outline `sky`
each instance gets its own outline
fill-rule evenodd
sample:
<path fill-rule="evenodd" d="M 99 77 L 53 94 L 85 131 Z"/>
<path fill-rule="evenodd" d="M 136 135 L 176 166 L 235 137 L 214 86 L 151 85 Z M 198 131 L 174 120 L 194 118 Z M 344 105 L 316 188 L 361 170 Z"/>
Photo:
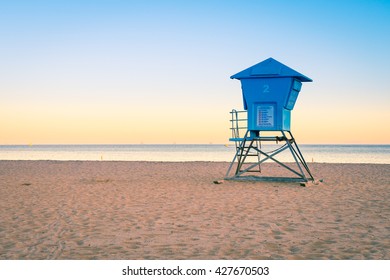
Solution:
<path fill-rule="evenodd" d="M 292 114 L 292 131 L 298 143 L 313 144 L 390 144 L 390 50 L 390 1 L 370 0 L 341 1 L 267 0 L 220 1 L 214 0 L 184 1 L 86 0 L 42 1 L 0 0 L 0 145 L 33 144 L 150 144 L 227 143 L 230 136 L 229 121 L 231 109 L 243 109 L 240 82 L 229 77 L 259 62 L 271 57 L 313 79 L 313 83 L 304 83 Z"/>

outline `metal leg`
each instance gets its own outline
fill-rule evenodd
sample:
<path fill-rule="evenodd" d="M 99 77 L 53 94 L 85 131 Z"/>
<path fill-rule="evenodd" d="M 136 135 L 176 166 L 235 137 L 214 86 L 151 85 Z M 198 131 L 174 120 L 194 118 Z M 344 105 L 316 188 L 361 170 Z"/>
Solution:
<path fill-rule="evenodd" d="M 295 139 L 290 131 L 288 131 L 288 132 L 293 140 L 293 144 L 295 145 L 295 149 L 292 150 L 296 153 L 296 154 L 300 160 L 301 163 L 310 177 L 310 180 L 314 180 L 314 178 L 303 156 L 295 140 Z"/>
<path fill-rule="evenodd" d="M 295 153 L 294 154 L 294 150 L 290 142 L 286 136 L 283 130 L 282 133 L 282 134 L 286 140 L 286 142 L 289 148 L 298 167 L 300 171 L 301 176 L 307 181 L 307 179 L 304 172 L 303 171 Z M 294 138 L 291 138 L 292 143 L 293 142 L 295 141 Z M 290 134 L 292 137 L 291 133 Z"/>

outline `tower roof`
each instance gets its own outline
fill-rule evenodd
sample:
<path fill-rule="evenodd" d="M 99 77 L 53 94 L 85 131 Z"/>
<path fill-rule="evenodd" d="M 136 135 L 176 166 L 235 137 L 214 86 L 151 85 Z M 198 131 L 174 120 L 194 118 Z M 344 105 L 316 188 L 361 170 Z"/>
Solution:
<path fill-rule="evenodd" d="M 232 79 L 241 79 L 269 77 L 293 77 L 303 82 L 312 82 L 312 79 L 305 76 L 285 65 L 272 58 L 269 58 L 265 60 L 242 71 L 230 77 Z"/>

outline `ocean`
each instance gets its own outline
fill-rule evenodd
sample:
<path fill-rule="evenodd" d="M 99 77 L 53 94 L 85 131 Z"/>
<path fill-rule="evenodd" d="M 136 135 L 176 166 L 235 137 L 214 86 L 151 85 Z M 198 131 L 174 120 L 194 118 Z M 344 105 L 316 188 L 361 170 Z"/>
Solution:
<path fill-rule="evenodd" d="M 235 145 L 211 144 L 204 145 L 202 144 L 195 145 L 185 144 L 172 144 L 168 145 L 162 144 L 146 144 L 138 145 L 134 144 L 132 145 L 33 145 L 29 146 L 25 145 L 0 145 L 0 160 L 56 160 L 65 161 L 74 160 L 97 161 L 160 161 L 169 162 L 202 161 L 229 162 L 233 159 L 235 152 Z M 328 163 L 361 163 L 390 164 L 390 145 L 303 145 L 298 146 L 307 162 Z M 278 155 L 278 159 L 285 162 L 291 162 L 293 160 L 288 150 Z M 267 145 L 264 149 L 270 151 L 276 148 L 276 145 Z"/>

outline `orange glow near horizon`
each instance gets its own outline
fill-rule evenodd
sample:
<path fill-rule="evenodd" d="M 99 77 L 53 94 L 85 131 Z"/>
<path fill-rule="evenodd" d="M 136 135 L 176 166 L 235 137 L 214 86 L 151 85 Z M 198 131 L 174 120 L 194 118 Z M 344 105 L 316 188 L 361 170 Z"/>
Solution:
<path fill-rule="evenodd" d="M 228 111 L 210 106 L 203 106 L 203 111 L 193 107 L 187 108 L 175 104 L 170 107 L 158 108 L 158 106 L 140 107 L 129 110 L 126 105 L 112 106 L 95 105 L 88 108 L 72 105 L 52 106 L 46 105 L 41 107 L 36 104 L 25 106 L 8 106 L 0 112 L 1 122 L 1 145 L 25 144 L 159 144 L 190 144 L 227 143 L 230 136 Z M 302 109 L 299 104 L 292 114 L 292 131 L 298 142 L 304 144 L 390 144 L 390 134 L 389 130 L 379 128 L 390 119 L 386 110 L 378 110 L 366 111 L 364 116 L 359 116 L 360 108 L 348 111 L 329 110 L 322 107 Z"/>

